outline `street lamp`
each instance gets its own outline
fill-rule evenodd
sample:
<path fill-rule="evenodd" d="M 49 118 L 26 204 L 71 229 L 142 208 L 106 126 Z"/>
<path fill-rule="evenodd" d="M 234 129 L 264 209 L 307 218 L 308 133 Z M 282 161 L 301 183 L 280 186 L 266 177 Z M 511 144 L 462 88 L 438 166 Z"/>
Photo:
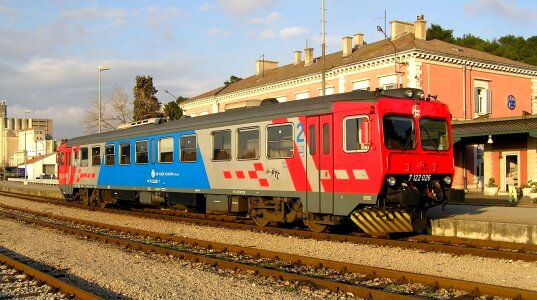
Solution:
<path fill-rule="evenodd" d="M 387 40 L 390 42 L 394 49 L 394 71 L 396 75 L 396 80 L 398 79 L 397 76 L 397 49 L 393 42 L 391 40 L 387 35 L 381 26 L 377 26 L 377 31 L 382 32 Z M 398 86 L 398 83 L 397 84 Z"/>
<path fill-rule="evenodd" d="M 177 96 L 176 98 L 172 93 L 167 90 L 164 90 L 164 92 L 168 94 L 174 98 L 174 100 L 177 100 Z"/>
<path fill-rule="evenodd" d="M 27 142 L 26 143 L 27 137 L 27 132 L 28 128 L 27 119 L 27 114 L 31 112 L 31 110 L 25 110 L 24 113 L 24 119 L 25 127 L 26 127 L 24 131 L 24 155 L 25 169 L 25 173 L 24 184 L 27 184 L 28 175 L 27 168 L 27 146 L 26 148 Z"/>
<path fill-rule="evenodd" d="M 104 67 L 100 65 L 98 68 L 99 72 L 98 81 L 98 111 L 99 109 L 98 116 L 98 133 L 101 133 L 101 120 L 102 116 L 101 109 L 101 72 L 103 71 L 110 70 L 110 68 L 108 67 Z"/>

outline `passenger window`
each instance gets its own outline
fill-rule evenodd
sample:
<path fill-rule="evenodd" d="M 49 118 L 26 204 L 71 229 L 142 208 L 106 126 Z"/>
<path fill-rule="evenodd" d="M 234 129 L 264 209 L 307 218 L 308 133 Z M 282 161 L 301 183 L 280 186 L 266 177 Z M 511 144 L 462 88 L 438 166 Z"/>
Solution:
<path fill-rule="evenodd" d="M 364 116 L 360 117 L 349 117 L 344 119 L 344 152 L 352 152 L 367 151 L 370 147 L 364 143 L 365 142 L 360 140 L 363 135 L 361 131 L 362 130 L 361 125 L 368 119 Z"/>
<path fill-rule="evenodd" d="M 88 148 L 86 147 L 82 147 L 84 148 L 80 148 L 80 152 L 81 152 L 80 156 L 81 158 L 81 162 L 80 166 L 83 167 L 88 167 Z"/>
<path fill-rule="evenodd" d="M 330 153 L 330 128 L 329 124 L 325 123 L 327 124 L 323 124 L 323 154 L 327 155 L 328 154 Z"/>
<path fill-rule="evenodd" d="M 310 155 L 314 155 L 316 152 L 316 129 L 315 125 L 310 125 L 309 128 L 309 153 Z"/>
<path fill-rule="evenodd" d="M 231 160 L 231 131 L 227 130 L 223 131 L 212 132 L 213 142 L 213 160 L 218 161 L 226 161 Z"/>
<path fill-rule="evenodd" d="M 267 127 L 267 156 L 270 158 L 289 158 L 293 157 L 294 152 L 293 135 L 293 124 L 286 124 L 284 125 L 275 125 Z"/>
<path fill-rule="evenodd" d="M 169 138 L 165 138 L 159 139 L 158 143 L 159 155 L 159 163 L 172 163 L 173 161 L 173 139 L 174 138 L 170 137 Z"/>
<path fill-rule="evenodd" d="M 137 141 L 135 147 L 135 163 L 138 164 L 147 164 L 148 162 L 148 141 L 146 140 L 144 141 Z"/>
<path fill-rule="evenodd" d="M 96 146 L 98 147 L 93 147 L 91 148 L 92 154 L 92 166 L 100 166 L 101 164 L 100 146 Z"/>
<path fill-rule="evenodd" d="M 115 146 L 113 145 L 106 145 L 105 148 L 105 165 L 109 166 L 110 165 L 114 165 L 115 163 Z"/>
<path fill-rule="evenodd" d="M 259 128 L 249 128 L 247 129 L 238 129 L 237 134 L 238 132 L 238 147 L 237 152 L 238 150 L 237 157 L 239 159 L 258 159 L 260 155 L 259 132 Z"/>
<path fill-rule="evenodd" d="M 196 162 L 197 160 L 197 139 L 195 135 L 191 135 L 189 136 L 182 136 L 180 139 L 180 161 L 183 162 Z"/>
<path fill-rule="evenodd" d="M 121 143 L 119 147 L 120 163 L 122 165 L 129 165 L 130 163 L 130 155 L 131 157 L 130 150 L 130 143 L 126 142 L 128 143 Z"/>

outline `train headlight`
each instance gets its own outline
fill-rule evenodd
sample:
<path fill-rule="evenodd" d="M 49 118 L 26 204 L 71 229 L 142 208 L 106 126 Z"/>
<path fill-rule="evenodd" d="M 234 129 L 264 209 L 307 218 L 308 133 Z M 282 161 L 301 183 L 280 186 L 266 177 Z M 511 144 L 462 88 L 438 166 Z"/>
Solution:
<path fill-rule="evenodd" d="M 445 176 L 444 175 L 443 180 L 446 185 L 451 185 L 452 181 L 452 180 L 451 176 L 447 175 L 449 176 Z"/>
<path fill-rule="evenodd" d="M 389 186 L 391 186 L 391 187 L 395 186 L 396 182 L 396 178 L 394 176 L 390 176 L 386 178 L 386 180 Z"/>
<path fill-rule="evenodd" d="M 408 98 L 412 98 L 413 96 L 413 91 L 411 89 L 407 89 L 406 91 L 405 89 L 405 94 Z"/>
<path fill-rule="evenodd" d="M 418 99 L 424 99 L 424 93 L 421 89 L 420 91 L 417 91 L 416 96 L 417 94 Z"/>

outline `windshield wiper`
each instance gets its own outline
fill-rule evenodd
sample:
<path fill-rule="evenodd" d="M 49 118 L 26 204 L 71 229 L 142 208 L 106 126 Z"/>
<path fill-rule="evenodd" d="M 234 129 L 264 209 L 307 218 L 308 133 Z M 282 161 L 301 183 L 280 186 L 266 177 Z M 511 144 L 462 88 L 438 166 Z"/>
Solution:
<path fill-rule="evenodd" d="M 421 127 L 426 133 L 429 140 L 433 146 L 435 150 L 440 151 L 439 148 L 438 144 L 437 146 L 436 144 L 429 133 L 426 127 Z M 423 145 L 422 146 L 423 148 Z"/>
<path fill-rule="evenodd" d="M 412 140 L 413 142 L 415 135 L 415 131 L 411 131 L 409 135 L 404 144 L 402 150 L 404 151 L 408 150 L 410 146 L 413 146 Z"/>

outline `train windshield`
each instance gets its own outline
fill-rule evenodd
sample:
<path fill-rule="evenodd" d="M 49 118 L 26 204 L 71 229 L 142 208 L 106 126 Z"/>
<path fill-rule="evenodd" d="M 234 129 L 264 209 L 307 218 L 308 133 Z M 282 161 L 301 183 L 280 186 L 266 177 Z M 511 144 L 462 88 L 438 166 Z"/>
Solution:
<path fill-rule="evenodd" d="M 438 119 L 432 119 L 422 118 L 420 121 L 420 135 L 421 145 L 422 149 L 427 150 L 445 151 L 449 150 L 449 141 L 447 121 Z"/>
<path fill-rule="evenodd" d="M 416 142 L 415 125 L 413 119 L 409 117 L 401 116 L 390 115 L 383 118 L 384 140 L 384 144 L 388 149 L 409 150 L 416 148 Z"/>

